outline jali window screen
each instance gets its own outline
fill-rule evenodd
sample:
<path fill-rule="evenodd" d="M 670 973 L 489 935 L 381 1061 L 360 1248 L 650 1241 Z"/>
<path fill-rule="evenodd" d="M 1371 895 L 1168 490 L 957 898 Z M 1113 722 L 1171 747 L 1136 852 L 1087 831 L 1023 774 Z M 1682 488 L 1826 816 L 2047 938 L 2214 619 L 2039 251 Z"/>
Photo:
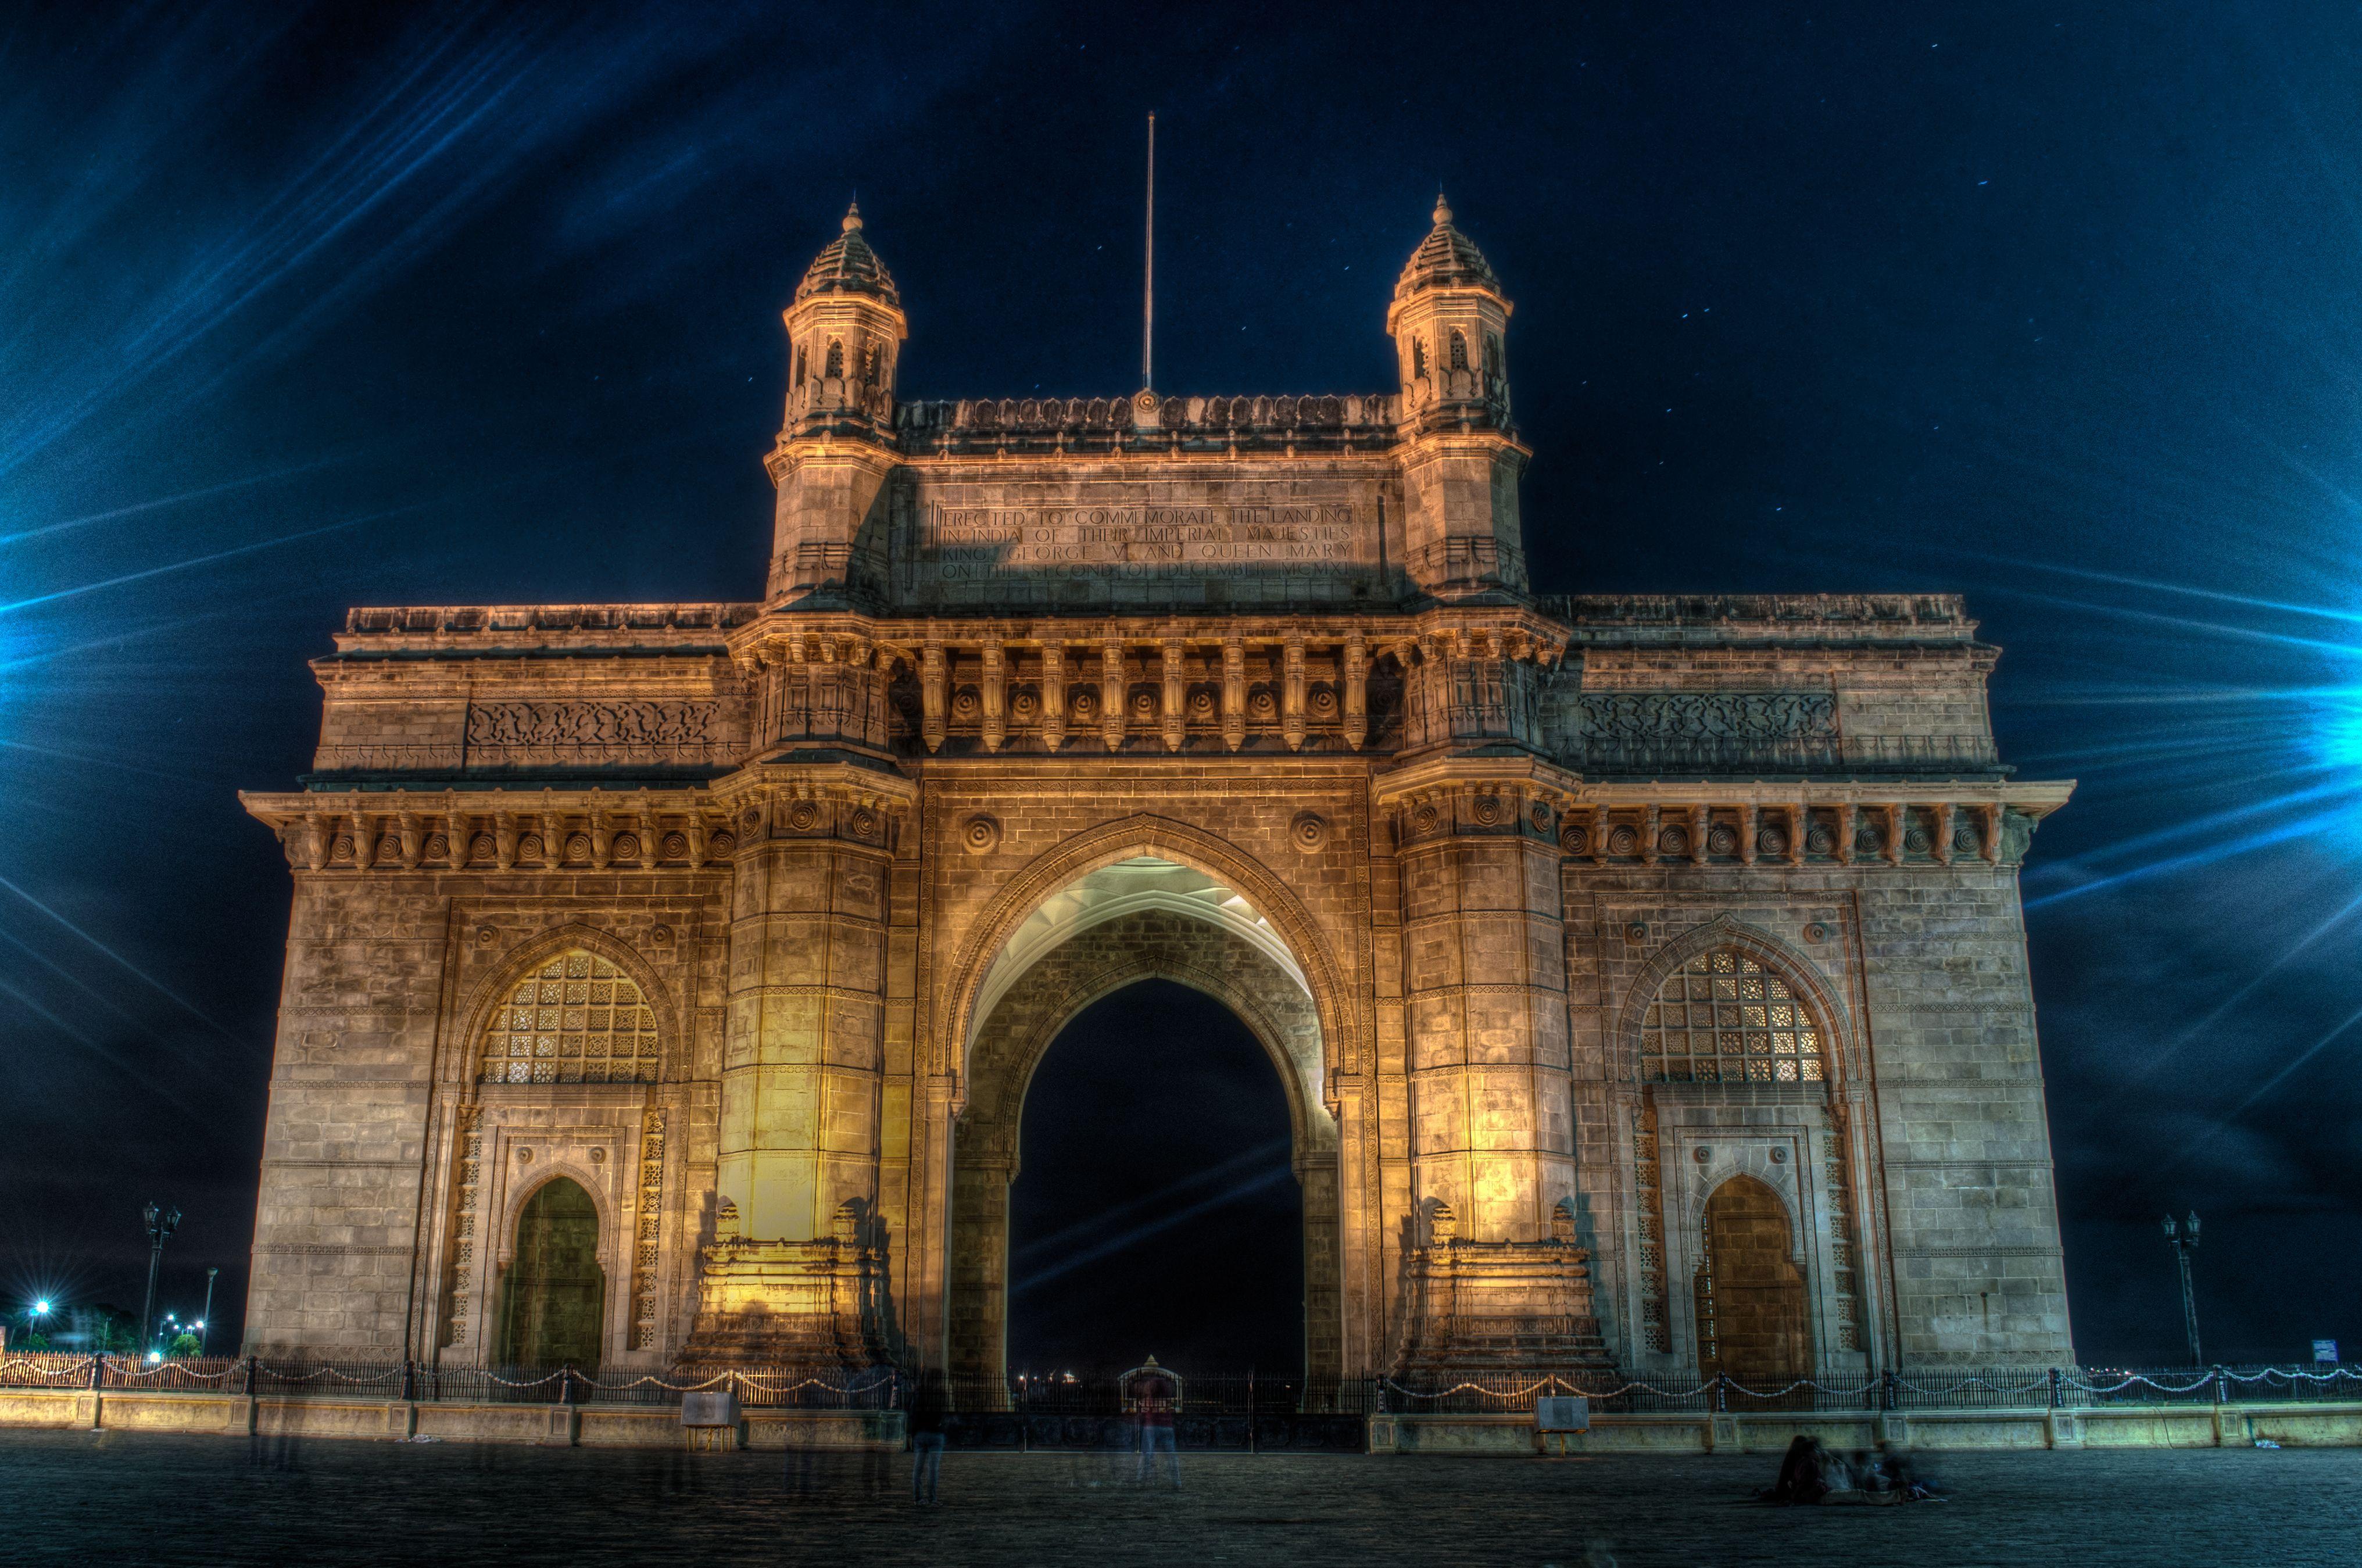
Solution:
<path fill-rule="evenodd" d="M 657 1081 L 658 1062 L 655 1015 L 636 984 L 609 961 L 577 949 L 554 957 L 520 980 L 503 1004 L 495 1009 L 484 1039 L 482 1081 L 516 1083 Z"/>
<path fill-rule="evenodd" d="M 1821 1034 L 1817 1026 L 1784 980 L 1754 958 L 1734 948 L 1719 948 L 1694 956 L 1666 980 L 1646 1012 L 1642 1028 L 1642 1077 L 1651 1082 L 1821 1082 L 1825 1077 Z"/>

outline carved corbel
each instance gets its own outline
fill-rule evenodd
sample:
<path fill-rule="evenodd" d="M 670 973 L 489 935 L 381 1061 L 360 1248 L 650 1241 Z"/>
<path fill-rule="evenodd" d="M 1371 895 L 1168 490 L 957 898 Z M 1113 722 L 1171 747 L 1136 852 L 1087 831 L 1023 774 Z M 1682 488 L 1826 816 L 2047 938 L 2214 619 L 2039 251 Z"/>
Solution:
<path fill-rule="evenodd" d="M 981 740 L 988 752 L 997 753 L 1006 739 L 1005 707 L 1006 657 L 1004 647 L 997 641 L 988 641 L 982 649 L 981 711 Z"/>
<path fill-rule="evenodd" d="M 1160 713 L 1163 742 L 1169 752 L 1178 752 L 1186 743 L 1187 730 L 1186 697 L 1184 676 L 1185 649 L 1181 638 L 1166 638 L 1162 646 L 1162 699 Z"/>
<path fill-rule="evenodd" d="M 1590 808 L 1588 843 L 1591 858 L 1595 864 L 1605 865 L 1608 859 L 1607 843 L 1610 830 L 1610 817 L 1608 808 L 1604 804 L 1595 804 Z"/>
<path fill-rule="evenodd" d="M 305 850 L 309 869 L 316 873 L 325 869 L 330 857 L 334 837 L 329 819 L 323 813 L 315 812 L 307 814 L 304 820 Z"/>
<path fill-rule="evenodd" d="M 542 863 L 545 867 L 554 869 L 561 865 L 563 858 L 563 840 L 561 820 L 554 811 L 544 810 L 539 815 L 539 824 L 542 845 Z"/>
<path fill-rule="evenodd" d="M 1222 734 L 1226 746 L 1234 753 L 1243 745 L 1246 731 L 1246 701 L 1243 640 L 1232 635 L 1225 640 L 1222 646 Z"/>
<path fill-rule="evenodd" d="M 1645 808 L 1640 836 L 1640 858 L 1644 864 L 1655 865 L 1659 858 L 1659 840 L 1661 829 L 1661 812 L 1658 805 L 1650 804 Z"/>
<path fill-rule="evenodd" d="M 366 814 L 356 812 L 351 814 L 355 867 L 364 872 L 372 869 L 375 864 L 376 831 L 372 820 Z"/>
<path fill-rule="evenodd" d="M 1955 807 L 1950 802 L 1943 802 L 1935 807 L 1932 843 L 1933 857 L 1937 863 L 1948 867 L 1951 864 L 1955 813 Z"/>
<path fill-rule="evenodd" d="M 1974 808 L 1980 822 L 1981 856 L 1988 865 L 1998 865 L 2001 852 L 2002 806 L 1998 803 L 1984 803 Z"/>
<path fill-rule="evenodd" d="M 1791 825 L 1786 859 L 1791 867 L 1800 867 L 1805 863 L 1805 843 L 1811 829 L 1811 812 L 1808 804 L 1800 801 L 1789 807 Z"/>
<path fill-rule="evenodd" d="M 1054 753 L 1062 748 L 1065 736 L 1067 703 L 1064 645 L 1054 640 L 1044 643 L 1043 653 L 1042 711 L 1043 738 L 1048 750 Z"/>
<path fill-rule="evenodd" d="M 708 851 L 708 832 L 703 815 L 692 810 L 687 816 L 684 824 L 684 833 L 689 847 L 688 860 L 691 867 L 702 866 L 706 862 Z"/>
<path fill-rule="evenodd" d="M 1711 832 L 1710 809 L 1701 803 L 1691 809 L 1690 854 L 1689 857 L 1693 864 L 1704 866 L 1708 860 L 1708 842 Z"/>
<path fill-rule="evenodd" d="M 1344 737 L 1350 747 L 1358 751 L 1365 744 L 1367 724 L 1367 645 L 1362 635 L 1356 632 L 1346 642 L 1342 657 L 1344 684 L 1343 705 Z"/>
<path fill-rule="evenodd" d="M 495 861 L 498 870 L 504 872 L 513 869 L 517 859 L 519 827 L 515 814 L 503 812 L 496 814 L 494 821 Z"/>
<path fill-rule="evenodd" d="M 1282 704 L 1283 733 L 1286 743 L 1291 750 L 1300 750 L 1306 735 L 1305 701 L 1306 695 L 1305 640 L 1300 634 L 1290 634 L 1284 646 Z"/>
<path fill-rule="evenodd" d="M 610 867 L 613 834 L 602 812 L 595 807 L 588 814 L 587 829 L 591 845 L 591 865 L 596 869 L 603 870 Z"/>
<path fill-rule="evenodd" d="M 654 868 L 660 861 L 656 821 L 644 800 L 637 813 L 636 822 L 636 834 L 640 846 L 637 864 L 645 868 Z"/>
<path fill-rule="evenodd" d="M 416 812 L 406 811 L 399 813 L 396 820 L 400 848 L 400 864 L 405 871 L 418 869 L 423 852 L 423 831 L 421 820 Z"/>
<path fill-rule="evenodd" d="M 1903 842 L 1906 819 L 1906 809 L 1898 803 L 1888 803 L 1878 808 L 1884 821 L 1882 847 L 1882 858 L 1891 866 L 1901 866 L 1904 850 Z"/>
<path fill-rule="evenodd" d="M 1750 801 L 1742 805 L 1738 831 L 1738 856 L 1742 865 L 1751 867 L 1756 863 L 1758 851 L 1757 841 L 1760 831 L 1760 813 L 1758 804 Z"/>
<path fill-rule="evenodd" d="M 931 630 L 922 653 L 922 736 L 930 753 L 939 750 L 947 734 L 945 652 L 940 638 Z"/>
<path fill-rule="evenodd" d="M 1836 809 L 1835 853 L 1839 865 L 1851 866 L 1854 862 L 1855 844 L 1858 829 L 1858 810 L 1854 802 L 1840 802 Z"/>
<path fill-rule="evenodd" d="M 1111 639 L 1101 646 L 1101 718 L 1102 734 L 1106 749 L 1111 753 L 1120 750 L 1124 741 L 1126 726 L 1124 679 L 1125 670 L 1124 649 L 1121 641 Z"/>

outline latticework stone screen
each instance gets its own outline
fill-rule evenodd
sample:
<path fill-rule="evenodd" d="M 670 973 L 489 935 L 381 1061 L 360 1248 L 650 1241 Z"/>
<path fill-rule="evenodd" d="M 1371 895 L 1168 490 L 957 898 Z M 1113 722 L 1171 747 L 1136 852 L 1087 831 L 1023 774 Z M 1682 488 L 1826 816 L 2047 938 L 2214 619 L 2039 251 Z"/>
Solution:
<path fill-rule="evenodd" d="M 1818 1082 L 1825 1077 L 1819 1030 L 1785 982 L 1752 957 L 1733 948 L 1719 948 L 1694 956 L 1664 982 L 1647 1011 L 1643 1024 L 1643 1077 L 1653 1082 Z"/>
<path fill-rule="evenodd" d="M 659 1073 L 655 1016 L 636 984 L 609 961 L 577 949 L 553 957 L 518 983 L 505 1005 L 495 1009 L 484 1040 L 482 1079 L 488 1082 L 655 1082 Z"/>

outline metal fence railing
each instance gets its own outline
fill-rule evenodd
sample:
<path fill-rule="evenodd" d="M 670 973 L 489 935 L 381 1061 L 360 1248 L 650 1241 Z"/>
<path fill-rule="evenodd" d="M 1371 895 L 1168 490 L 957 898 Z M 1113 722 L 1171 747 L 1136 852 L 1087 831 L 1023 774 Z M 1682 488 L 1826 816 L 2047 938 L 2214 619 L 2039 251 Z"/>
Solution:
<path fill-rule="evenodd" d="M 2362 1365 L 2221 1365 L 2202 1368 L 1932 1368 L 1878 1373 L 1830 1373 L 1787 1381 L 1716 1375 L 1696 1382 L 1629 1376 L 1603 1369 L 1481 1370 L 1336 1378 L 1165 1371 L 1176 1386 L 1180 1413 L 1211 1420 L 1412 1414 L 1527 1413 L 1540 1397 L 1581 1395 L 1601 1414 L 2092 1408 L 2362 1400 Z M 244 1357 L 144 1360 L 130 1355 L 32 1353 L 0 1356 L 0 1387 L 196 1392 L 430 1402 L 676 1406 L 687 1391 L 736 1391 L 743 1407 L 820 1409 L 891 1409 L 907 1404 L 912 1375 L 902 1369 L 791 1366 L 690 1367 L 661 1373 Z M 1116 1419 L 1131 1413 L 1124 1374 L 951 1376 L 944 1390 L 952 1411 L 1050 1421 Z"/>

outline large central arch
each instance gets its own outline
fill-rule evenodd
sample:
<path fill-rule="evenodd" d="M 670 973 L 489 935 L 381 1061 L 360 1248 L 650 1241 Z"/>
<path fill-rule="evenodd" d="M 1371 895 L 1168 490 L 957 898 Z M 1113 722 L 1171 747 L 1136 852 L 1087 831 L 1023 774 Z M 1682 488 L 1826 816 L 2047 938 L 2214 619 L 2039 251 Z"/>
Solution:
<path fill-rule="evenodd" d="M 1296 1171 L 1304 1199 L 1307 1371 L 1317 1377 L 1341 1373 L 1343 1351 L 1338 1126 L 1324 1101 L 1324 1037 L 1321 1017 L 1301 963 L 1276 926 L 1241 889 L 1206 870 L 1158 856 L 1137 854 L 1088 869 L 1036 903 L 981 972 L 966 1049 L 967 1107 L 955 1128 L 946 1352 L 955 1373 L 997 1378 L 1006 1368 L 1009 1187 L 1019 1169 L 1019 1134 L 1026 1092 L 1045 1054 L 1067 1023 L 1097 999 L 1145 978 L 1171 979 L 1222 1002 L 1246 1025 L 1270 1058 L 1287 1099 Z"/>

